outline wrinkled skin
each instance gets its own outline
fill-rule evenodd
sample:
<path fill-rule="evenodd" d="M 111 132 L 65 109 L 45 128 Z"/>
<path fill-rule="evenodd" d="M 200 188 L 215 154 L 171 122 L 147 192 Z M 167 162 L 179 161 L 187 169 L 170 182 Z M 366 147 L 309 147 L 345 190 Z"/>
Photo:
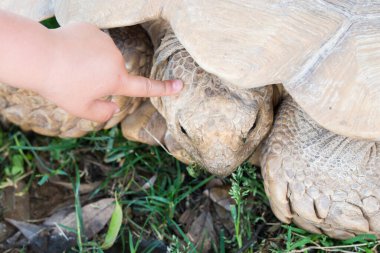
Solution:
<path fill-rule="evenodd" d="M 270 136 L 266 139 L 262 150 L 261 165 L 265 188 L 273 211 L 280 220 L 287 223 L 293 222 L 304 229 L 316 233 L 324 233 L 334 238 L 345 239 L 364 233 L 370 233 L 380 237 L 380 142 L 354 139 L 336 134 L 320 126 L 299 107 L 290 97 L 286 97 L 282 103 L 275 120 Z"/>
<path fill-rule="evenodd" d="M 229 175 L 254 152 L 258 145 L 266 136 L 272 124 L 273 117 L 272 86 L 253 89 L 237 89 L 230 84 L 221 80 L 216 76 L 206 72 L 198 65 L 185 49 L 181 48 L 175 38 L 170 36 L 165 38 L 156 53 L 156 61 L 151 77 L 162 80 L 176 78 L 184 80 L 184 88 L 178 96 L 155 98 L 150 100 L 166 120 L 168 130 L 172 138 L 180 144 L 184 150 L 188 153 L 192 160 L 203 167 L 212 174 L 223 176 Z M 172 45 L 178 49 L 173 49 Z"/>

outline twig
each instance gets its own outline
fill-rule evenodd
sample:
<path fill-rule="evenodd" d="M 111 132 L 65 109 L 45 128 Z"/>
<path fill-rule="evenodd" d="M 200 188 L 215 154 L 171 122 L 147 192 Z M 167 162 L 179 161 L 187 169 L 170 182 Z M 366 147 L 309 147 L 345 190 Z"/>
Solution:
<path fill-rule="evenodd" d="M 158 143 L 165 151 L 167 153 L 172 156 L 173 156 L 167 148 L 153 135 L 147 128 L 143 127 L 144 130 Z"/>
<path fill-rule="evenodd" d="M 310 250 L 317 249 L 322 250 L 328 252 L 343 252 L 348 253 L 357 252 L 355 251 L 345 251 L 341 249 L 348 248 L 364 246 L 368 245 L 369 241 L 368 243 L 364 243 L 348 245 L 332 246 L 325 246 L 327 247 L 319 246 L 312 246 L 308 247 L 298 250 L 294 250 L 290 251 L 291 253 L 304 252 Z M 380 241 L 376 241 L 377 244 L 375 246 L 379 245 L 380 243 Z"/>
<path fill-rule="evenodd" d="M 69 239 L 59 225 L 55 222 L 56 223 L 54 223 L 58 230 L 59 230 L 59 234 L 64 237 L 68 242 L 69 240 Z"/>

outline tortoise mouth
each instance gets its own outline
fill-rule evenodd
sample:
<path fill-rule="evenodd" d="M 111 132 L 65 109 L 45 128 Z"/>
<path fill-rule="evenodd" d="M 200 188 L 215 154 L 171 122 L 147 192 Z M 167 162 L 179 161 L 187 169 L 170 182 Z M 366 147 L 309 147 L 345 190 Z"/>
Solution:
<path fill-rule="evenodd" d="M 236 170 L 238 166 L 234 166 L 228 165 L 222 168 L 220 167 L 217 168 L 205 167 L 205 170 L 210 173 L 217 176 L 222 177 L 226 177 L 230 175 Z"/>
<path fill-rule="evenodd" d="M 202 144 L 193 143 L 189 137 L 184 133 L 180 130 L 178 130 L 182 132 L 177 135 L 182 135 L 178 142 L 195 163 L 200 165 L 204 170 L 214 175 L 224 177 L 229 175 L 233 173 L 243 162 L 249 158 L 251 154 L 255 151 L 256 147 L 255 143 L 252 141 L 252 137 L 250 136 L 248 142 L 247 140 L 245 144 L 240 137 L 237 137 L 236 140 L 240 139 L 239 145 L 241 145 L 237 150 L 232 150 L 230 146 L 223 145 L 217 141 L 212 145 L 211 145 L 206 148 Z"/>

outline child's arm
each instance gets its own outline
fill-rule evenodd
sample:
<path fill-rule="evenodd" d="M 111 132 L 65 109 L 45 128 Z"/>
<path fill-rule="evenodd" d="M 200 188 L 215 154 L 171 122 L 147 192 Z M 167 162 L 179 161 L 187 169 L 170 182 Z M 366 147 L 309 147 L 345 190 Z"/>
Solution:
<path fill-rule="evenodd" d="M 53 30 L 49 30 L 38 23 L 16 15 L 5 12 L 0 10 L 0 82 L 16 87 L 35 91 L 72 114 L 84 118 L 101 122 L 108 120 L 118 109 L 115 103 L 98 100 L 109 95 L 137 96 L 141 97 L 169 95 L 177 93 L 182 87 L 182 81 L 160 81 L 152 80 L 142 77 L 129 75 L 125 70 L 123 57 L 113 42 L 112 39 L 93 25 L 83 23 L 71 25 Z"/>

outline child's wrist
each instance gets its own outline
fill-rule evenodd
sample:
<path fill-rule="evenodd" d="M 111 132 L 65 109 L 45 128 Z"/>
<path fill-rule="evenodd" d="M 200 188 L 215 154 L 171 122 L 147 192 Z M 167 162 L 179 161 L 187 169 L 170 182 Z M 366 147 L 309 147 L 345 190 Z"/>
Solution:
<path fill-rule="evenodd" d="M 37 69 L 43 71 L 37 75 L 33 85 L 32 89 L 39 93 L 42 93 L 51 87 L 48 86 L 54 85 L 54 78 L 56 78 L 56 74 L 62 59 L 60 59 L 61 51 L 64 50 L 63 43 L 59 35 L 60 31 L 57 29 L 52 30 L 46 30 L 43 36 L 44 36 L 46 45 L 45 44 L 45 49 L 41 58 L 41 64 L 42 66 Z"/>

